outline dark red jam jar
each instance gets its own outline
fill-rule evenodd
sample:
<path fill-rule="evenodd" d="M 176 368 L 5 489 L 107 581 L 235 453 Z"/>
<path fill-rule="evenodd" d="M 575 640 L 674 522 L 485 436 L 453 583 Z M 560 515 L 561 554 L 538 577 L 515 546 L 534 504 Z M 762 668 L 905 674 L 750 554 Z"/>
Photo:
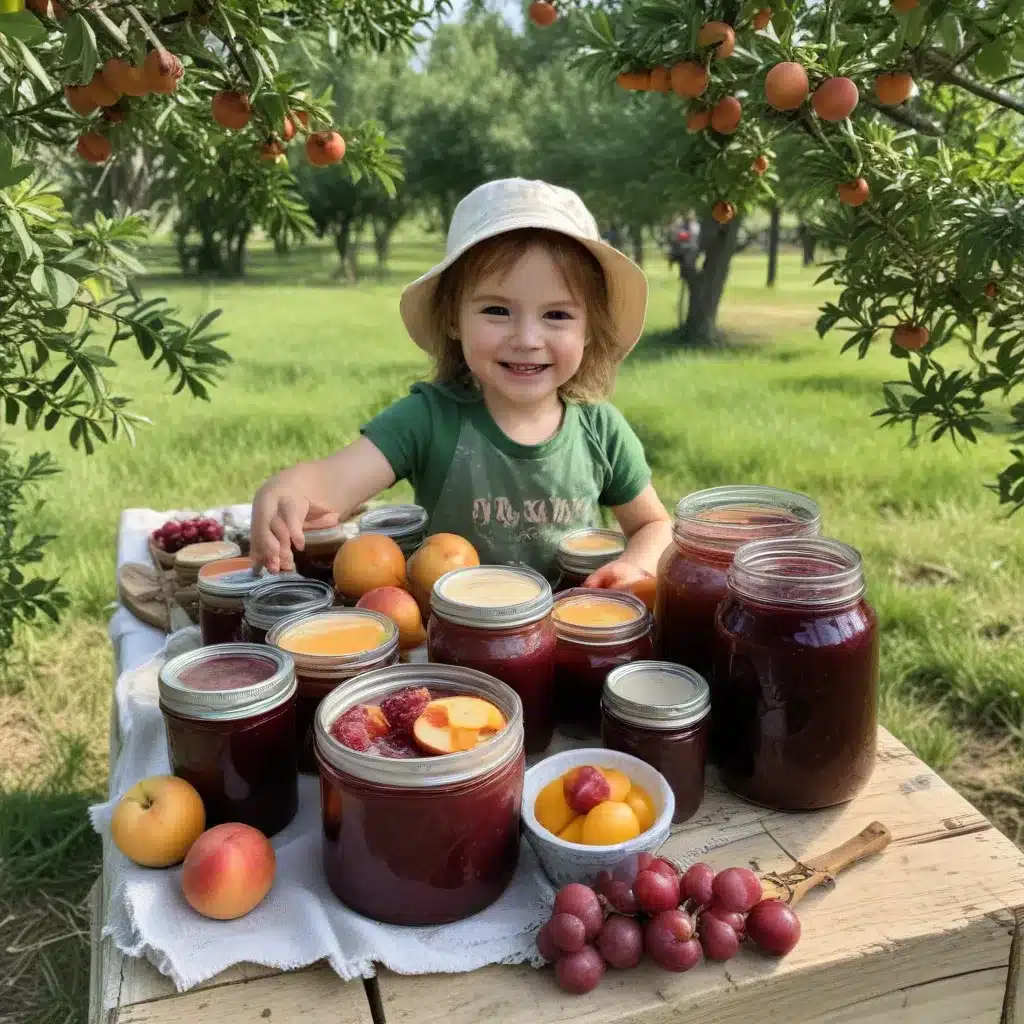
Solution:
<path fill-rule="evenodd" d="M 802 811 L 832 806 L 850 800 L 866 782 L 875 766 L 879 648 L 876 614 L 863 597 L 865 589 L 861 557 L 855 549 L 829 538 L 796 538 L 752 543 L 739 549 L 729 573 L 729 594 L 718 610 L 716 621 L 717 647 L 713 713 L 718 764 L 724 783 L 740 797 L 777 810 Z"/>
<path fill-rule="evenodd" d="M 623 534 L 617 531 L 592 528 L 588 528 L 567 533 L 559 542 L 556 559 L 559 575 L 555 588 L 556 592 L 581 586 L 593 572 L 622 555 L 626 546 L 626 540 Z"/>
<path fill-rule="evenodd" d="M 333 567 L 336 554 L 348 537 L 352 535 L 352 530 L 343 524 L 332 527 L 303 531 L 304 547 L 302 551 L 293 550 L 293 558 L 296 571 L 304 577 L 316 579 L 333 585 Z"/>
<path fill-rule="evenodd" d="M 168 660 L 159 671 L 159 701 L 167 732 L 172 771 L 193 785 L 204 802 L 207 828 L 224 822 L 242 822 L 270 836 L 285 828 L 297 811 L 297 760 L 295 724 L 296 684 L 293 661 L 286 653 L 251 644 L 226 644 L 201 648 Z"/>
<path fill-rule="evenodd" d="M 686 821 L 697 812 L 703 799 L 711 707 L 710 691 L 705 680 L 693 670 L 669 663 L 654 661 L 638 661 L 613 670 L 608 676 L 602 696 L 602 740 L 606 747 L 633 755 L 660 771 L 672 789 L 675 797 L 674 823 Z"/>
<path fill-rule="evenodd" d="M 433 587 L 427 637 L 428 660 L 434 663 L 465 666 L 492 675 L 512 687 L 523 703 L 525 747 L 528 754 L 546 750 L 554 730 L 554 678 L 556 635 L 551 613 L 553 602 L 551 586 L 540 574 L 522 567 L 480 566 L 455 570 L 440 577 Z"/>
<path fill-rule="evenodd" d="M 559 593 L 554 600 L 553 619 L 557 637 L 555 669 L 555 720 L 562 732 L 575 737 L 595 737 L 601 729 L 601 700 L 606 677 L 611 670 L 629 662 L 653 659 L 652 617 L 643 602 L 633 594 L 619 591 L 575 588 Z"/>
<path fill-rule="evenodd" d="M 717 605 L 727 594 L 727 571 L 737 549 L 748 541 L 766 538 L 813 535 L 820 533 L 820 512 L 813 500 L 797 493 L 764 486 L 743 486 L 716 487 L 686 496 L 676 505 L 672 544 L 664 552 L 658 566 L 655 610 L 656 642 L 660 658 L 691 668 L 711 682 L 714 641 L 714 618 Z"/>
<path fill-rule="evenodd" d="M 244 640 L 244 604 L 247 596 L 260 583 L 260 577 L 254 574 L 252 560 L 244 556 L 215 561 L 205 566 L 200 570 L 197 582 L 199 602 L 199 623 L 203 645 L 240 642 Z"/>
<path fill-rule="evenodd" d="M 407 558 L 420 547 L 426 536 L 428 515 L 425 509 L 415 504 L 397 504 L 374 508 L 364 513 L 358 521 L 359 533 L 377 533 L 386 535 L 395 540 Z"/>
<path fill-rule="evenodd" d="M 278 621 L 299 614 L 311 614 L 332 608 L 334 604 L 334 591 L 331 585 L 318 580 L 304 579 L 296 573 L 281 573 L 263 579 L 250 591 L 245 600 L 242 639 L 247 642 L 265 643 L 267 633 Z"/>
<path fill-rule="evenodd" d="M 368 670 L 394 664 L 399 658 L 398 630 L 392 620 L 377 612 L 363 609 L 333 608 L 328 611 L 312 614 L 300 613 L 278 621 L 267 634 L 267 644 L 287 652 L 294 659 L 297 681 L 296 726 L 298 741 L 299 771 L 306 774 L 317 774 L 313 735 L 313 724 L 317 707 L 323 698 L 341 684 Z"/>
<path fill-rule="evenodd" d="M 325 873 L 332 891 L 345 905 L 374 920 L 403 925 L 437 925 L 466 918 L 493 903 L 505 890 L 516 871 L 520 847 L 520 815 L 524 775 L 523 710 L 517 694 L 498 680 L 469 668 L 434 665 L 401 665 L 366 673 L 324 699 L 315 718 L 316 752 L 320 774 Z M 473 695 L 497 705 L 508 724 L 491 739 L 469 750 L 434 757 L 393 758 L 355 750 L 341 744 L 330 733 L 333 721 L 355 704 L 377 704 L 391 692 L 409 687 L 427 687 L 433 695 Z"/>

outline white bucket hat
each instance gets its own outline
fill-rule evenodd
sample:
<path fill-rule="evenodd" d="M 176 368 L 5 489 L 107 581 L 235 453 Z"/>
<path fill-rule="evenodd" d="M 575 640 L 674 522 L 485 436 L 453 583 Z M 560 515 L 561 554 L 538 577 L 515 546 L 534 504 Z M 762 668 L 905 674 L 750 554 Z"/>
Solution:
<path fill-rule="evenodd" d="M 604 272 L 609 297 L 609 310 L 620 344 L 619 358 L 625 357 L 640 338 L 645 318 L 648 295 L 647 279 L 640 267 L 618 250 L 602 241 L 594 218 L 578 195 L 570 190 L 537 180 L 512 178 L 492 181 L 477 187 L 460 201 L 453 214 L 447 237 L 445 259 L 404 289 L 401 296 L 400 311 L 408 333 L 422 349 L 432 353 L 435 329 L 432 313 L 433 296 L 441 273 L 477 243 L 497 235 L 524 228 L 544 229 L 567 235 L 584 245 L 598 260 Z"/>

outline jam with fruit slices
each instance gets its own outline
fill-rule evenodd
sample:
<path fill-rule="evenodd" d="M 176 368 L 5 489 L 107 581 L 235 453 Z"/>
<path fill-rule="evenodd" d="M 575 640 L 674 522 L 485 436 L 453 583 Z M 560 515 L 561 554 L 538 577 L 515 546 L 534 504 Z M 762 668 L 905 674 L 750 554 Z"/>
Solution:
<path fill-rule="evenodd" d="M 626 545 L 625 537 L 617 531 L 591 528 L 571 532 L 562 537 L 557 548 L 556 560 L 559 571 L 559 578 L 555 588 L 556 592 L 581 586 L 593 572 L 622 555 Z"/>
<path fill-rule="evenodd" d="M 714 717 L 719 766 L 724 783 L 741 797 L 774 809 L 798 811 L 827 807 L 850 800 L 868 779 L 875 764 L 879 646 L 876 615 L 865 599 L 861 557 L 855 549 L 832 539 L 798 538 L 752 543 L 739 549 L 729 573 L 729 595 L 718 610 Z"/>
<path fill-rule="evenodd" d="M 606 680 L 602 700 L 602 740 L 606 747 L 633 755 L 660 771 L 672 789 L 675 797 L 674 823 L 686 821 L 696 813 L 703 799 L 711 704 L 710 692 L 706 681 L 694 671 L 674 664 L 654 661 L 638 661 L 613 670 Z"/>
<path fill-rule="evenodd" d="M 299 614 L 306 615 L 328 610 L 334 606 L 334 593 L 332 585 L 316 580 L 305 579 L 297 574 L 282 573 L 262 579 L 246 596 L 244 604 L 243 641 L 265 644 L 268 631 L 280 620 Z"/>
<path fill-rule="evenodd" d="M 524 773 L 522 704 L 513 690 L 498 680 L 466 667 L 429 665 L 398 665 L 365 673 L 326 697 L 318 709 L 315 722 L 316 754 L 320 772 L 325 872 L 332 891 L 345 905 L 374 920 L 403 925 L 434 925 L 459 920 L 482 910 L 500 896 L 514 876 L 520 849 L 519 823 Z M 410 735 L 428 707 L 427 698 L 442 700 L 441 695 L 478 697 L 498 711 L 507 725 L 471 748 L 437 756 L 412 756 L 380 748 L 359 750 L 349 745 L 359 729 L 347 715 L 356 706 L 384 711 L 392 744 L 404 751 L 417 743 Z M 357 747 L 369 740 L 370 729 L 355 740 Z"/>
<path fill-rule="evenodd" d="M 244 603 L 247 596 L 260 581 L 258 576 L 254 575 L 252 559 L 239 557 L 219 560 L 206 565 L 200 570 L 197 585 L 200 606 L 199 619 L 202 641 L 204 645 L 238 642 L 243 640 Z"/>
<path fill-rule="evenodd" d="M 159 697 L 168 739 L 172 771 L 193 785 L 204 802 L 207 827 L 227 822 L 247 823 L 270 837 L 285 827 L 296 814 L 298 797 L 295 718 L 296 688 L 293 659 L 286 653 L 251 644 L 224 644 L 188 652 L 166 662 L 159 671 Z"/>
<path fill-rule="evenodd" d="M 653 659 L 652 618 L 643 602 L 632 594 L 618 591 L 576 588 L 557 594 L 552 614 L 557 637 L 555 669 L 555 721 L 569 735 L 584 737 L 597 734 L 600 729 L 600 703 L 606 676 L 612 669 L 636 660 Z"/>
<path fill-rule="evenodd" d="M 298 686 L 296 725 L 299 747 L 299 771 L 314 775 L 317 770 L 313 742 L 313 724 L 317 707 L 321 700 L 341 683 L 367 670 L 394 664 L 399 659 L 398 629 L 389 618 L 372 610 L 336 608 L 315 614 L 300 613 L 278 621 L 267 634 L 267 643 L 293 656 Z"/>
<path fill-rule="evenodd" d="M 302 551 L 293 550 L 293 558 L 296 571 L 302 576 L 322 581 L 333 585 L 333 567 L 335 556 L 351 532 L 342 524 L 332 527 L 303 531 L 304 547 Z"/>
<path fill-rule="evenodd" d="M 358 522 L 359 533 L 379 533 L 391 537 L 399 546 L 406 558 L 412 555 L 421 545 L 425 539 L 428 520 L 428 515 L 425 509 L 415 504 L 401 504 L 379 507 L 368 511 L 361 516 Z"/>
<path fill-rule="evenodd" d="M 724 486 L 696 492 L 682 499 L 676 507 L 673 531 L 674 543 L 667 548 L 659 562 L 655 613 L 658 651 L 661 658 L 693 669 L 710 681 L 714 694 L 713 663 L 715 610 L 727 591 L 726 573 L 737 549 L 748 541 L 765 538 L 812 535 L 820 533 L 820 511 L 814 501 L 798 493 L 762 486 Z"/>
<path fill-rule="evenodd" d="M 427 643 L 430 662 L 469 667 L 498 678 L 513 688 L 523 703 L 526 752 L 542 752 L 551 741 L 554 727 L 553 707 L 556 636 L 551 613 L 553 601 L 550 585 L 541 575 L 529 569 L 517 567 L 481 566 L 453 570 L 439 578 L 433 587 Z"/>

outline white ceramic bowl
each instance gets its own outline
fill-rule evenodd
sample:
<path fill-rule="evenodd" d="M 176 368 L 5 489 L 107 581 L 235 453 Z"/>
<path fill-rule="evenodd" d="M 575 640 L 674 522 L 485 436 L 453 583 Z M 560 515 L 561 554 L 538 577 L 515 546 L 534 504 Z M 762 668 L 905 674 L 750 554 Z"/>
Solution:
<path fill-rule="evenodd" d="M 602 870 L 611 870 L 629 855 L 657 850 L 668 837 L 674 810 L 674 795 L 663 775 L 651 766 L 632 755 L 603 748 L 580 748 L 557 753 L 543 759 L 526 772 L 523 792 L 522 815 L 527 838 L 537 855 L 545 872 L 556 887 L 575 881 L 591 884 Z M 536 798 L 544 786 L 574 768 L 583 765 L 620 769 L 635 783 L 647 791 L 660 809 L 654 824 L 634 839 L 621 843 L 605 846 L 586 846 L 565 841 L 541 826 L 533 813 Z"/>

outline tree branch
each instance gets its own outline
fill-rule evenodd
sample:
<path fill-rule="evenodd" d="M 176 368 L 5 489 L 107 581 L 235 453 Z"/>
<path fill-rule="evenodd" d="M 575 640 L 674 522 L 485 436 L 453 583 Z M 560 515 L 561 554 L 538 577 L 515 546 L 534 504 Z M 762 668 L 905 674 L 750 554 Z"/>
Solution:
<path fill-rule="evenodd" d="M 894 107 L 881 104 L 866 96 L 863 101 L 884 116 L 897 123 L 912 128 L 922 134 L 934 137 L 942 137 L 946 134 L 943 128 L 926 117 L 910 109 L 900 106 Z"/>
<path fill-rule="evenodd" d="M 972 94 L 995 104 L 1024 115 L 1024 101 L 1017 98 L 1003 91 L 975 81 L 957 71 L 944 59 L 934 54 L 928 54 L 928 63 L 937 76 L 933 80 L 940 84 L 946 83 L 954 85 Z"/>

